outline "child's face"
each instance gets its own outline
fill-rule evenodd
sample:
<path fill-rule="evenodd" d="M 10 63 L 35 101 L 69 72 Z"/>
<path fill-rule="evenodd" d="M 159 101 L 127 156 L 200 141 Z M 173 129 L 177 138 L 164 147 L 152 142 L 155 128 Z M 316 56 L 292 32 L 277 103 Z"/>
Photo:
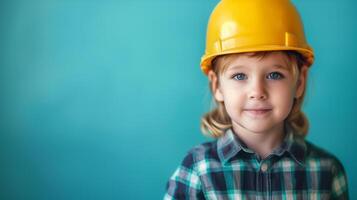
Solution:
<path fill-rule="evenodd" d="M 227 112 L 232 120 L 232 127 L 239 126 L 252 132 L 264 132 L 271 131 L 283 124 L 290 112 L 293 104 L 294 97 L 299 97 L 303 94 L 305 83 L 307 67 L 303 67 L 300 73 L 293 75 L 289 58 L 283 52 L 273 52 L 262 58 L 254 57 L 242 54 L 234 58 L 228 65 L 225 71 L 218 77 L 210 70 L 209 77 L 212 83 L 212 87 L 215 99 L 218 101 L 224 102 Z M 217 83 L 217 78 L 220 80 Z"/>

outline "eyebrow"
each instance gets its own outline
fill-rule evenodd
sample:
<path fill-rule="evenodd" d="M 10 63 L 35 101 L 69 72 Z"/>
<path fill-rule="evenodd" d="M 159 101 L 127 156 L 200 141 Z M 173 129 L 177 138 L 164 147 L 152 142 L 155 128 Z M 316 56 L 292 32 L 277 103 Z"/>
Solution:
<path fill-rule="evenodd" d="M 281 69 L 288 70 L 289 72 L 289 67 L 288 69 L 287 65 L 274 64 L 273 66 L 279 69 Z"/>
<path fill-rule="evenodd" d="M 227 71 L 231 71 L 236 69 L 245 68 L 245 66 L 243 65 L 235 65 L 231 67 L 229 67 L 225 70 Z"/>
<path fill-rule="evenodd" d="M 274 64 L 271 66 L 279 69 L 288 70 L 289 72 L 289 68 L 285 65 L 278 64 Z M 229 68 L 225 71 L 231 71 L 236 69 L 245 68 L 247 67 L 243 65 L 234 65 L 236 66 L 228 67 Z"/>

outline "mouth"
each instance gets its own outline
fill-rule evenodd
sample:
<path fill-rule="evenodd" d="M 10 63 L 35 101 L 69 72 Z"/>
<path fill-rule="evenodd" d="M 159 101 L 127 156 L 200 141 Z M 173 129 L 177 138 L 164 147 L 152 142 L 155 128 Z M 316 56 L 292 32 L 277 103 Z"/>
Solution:
<path fill-rule="evenodd" d="M 244 109 L 244 111 L 253 116 L 256 117 L 262 116 L 270 112 L 272 109 Z"/>

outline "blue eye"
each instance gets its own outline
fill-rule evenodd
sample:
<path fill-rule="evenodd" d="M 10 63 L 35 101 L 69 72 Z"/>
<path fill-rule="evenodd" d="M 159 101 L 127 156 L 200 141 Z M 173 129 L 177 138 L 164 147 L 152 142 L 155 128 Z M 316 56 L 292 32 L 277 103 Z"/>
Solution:
<path fill-rule="evenodd" d="M 277 80 L 280 79 L 284 78 L 284 77 L 281 73 L 277 72 L 271 72 L 273 73 L 269 73 L 267 77 L 269 79 Z"/>
<path fill-rule="evenodd" d="M 232 77 L 237 80 L 242 80 L 246 79 L 246 75 L 242 73 L 237 73 L 239 74 L 236 74 Z"/>

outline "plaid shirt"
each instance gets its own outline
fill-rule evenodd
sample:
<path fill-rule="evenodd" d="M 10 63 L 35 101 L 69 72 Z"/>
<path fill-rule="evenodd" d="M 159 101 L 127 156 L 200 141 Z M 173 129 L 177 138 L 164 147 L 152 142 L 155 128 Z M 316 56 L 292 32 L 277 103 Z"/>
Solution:
<path fill-rule="evenodd" d="M 292 200 L 309 199 L 313 200 L 322 199 L 348 199 L 348 189 L 346 173 L 342 164 L 336 157 L 293 133 L 292 129 L 288 128 L 287 133 L 282 144 L 271 153 L 267 158 L 260 160 L 259 156 L 249 149 L 246 146 L 229 128 L 226 134 L 217 140 L 199 145 L 195 147 L 186 155 L 181 164 L 169 180 L 167 184 L 167 189 L 164 199 L 209 199 L 213 200 L 234 199 L 244 199 L 248 200 L 253 199 Z"/>

